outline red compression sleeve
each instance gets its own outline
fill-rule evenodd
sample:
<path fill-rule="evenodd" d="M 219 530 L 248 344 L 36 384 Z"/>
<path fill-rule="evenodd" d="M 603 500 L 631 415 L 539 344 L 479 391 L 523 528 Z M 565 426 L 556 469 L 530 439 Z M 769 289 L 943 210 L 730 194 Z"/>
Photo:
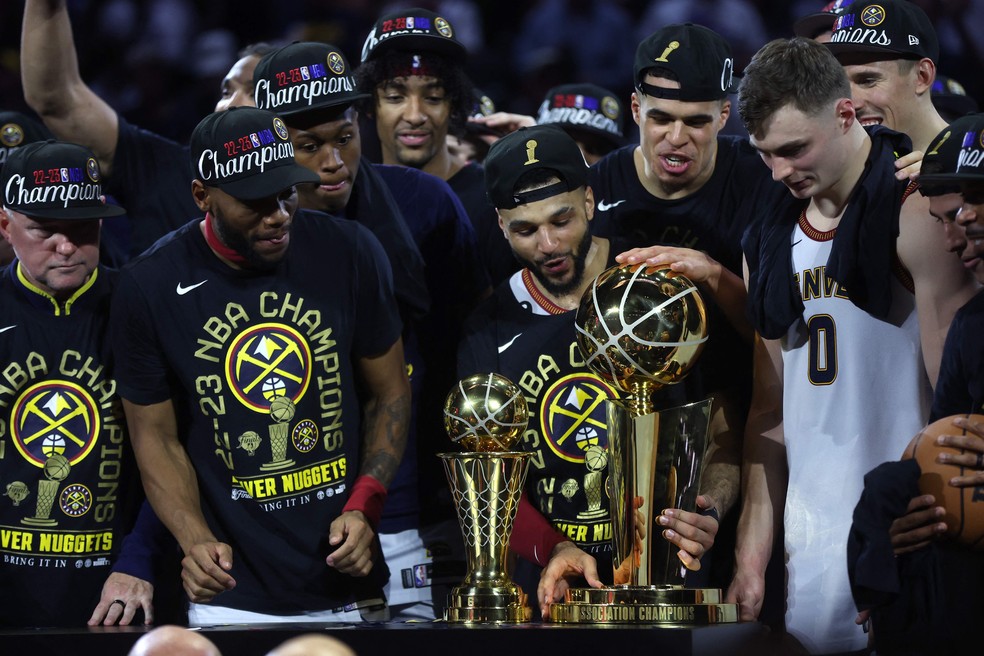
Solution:
<path fill-rule="evenodd" d="M 378 527 L 382 513 L 383 505 L 387 495 L 387 491 L 380 481 L 369 475 L 360 475 L 355 481 L 347 502 L 343 508 L 342 512 L 361 511 L 367 518 L 370 524 L 374 528 Z"/>
<path fill-rule="evenodd" d="M 558 532 L 532 504 L 524 491 L 519 504 L 511 538 L 510 549 L 520 556 L 541 566 L 545 566 L 555 546 L 570 539 Z"/>

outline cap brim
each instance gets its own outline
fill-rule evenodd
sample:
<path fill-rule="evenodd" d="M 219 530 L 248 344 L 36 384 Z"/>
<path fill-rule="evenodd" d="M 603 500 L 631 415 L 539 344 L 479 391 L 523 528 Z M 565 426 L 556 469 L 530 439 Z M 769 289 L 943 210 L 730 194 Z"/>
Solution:
<path fill-rule="evenodd" d="M 978 173 L 945 173 L 922 175 L 919 176 L 918 181 L 921 184 L 928 184 L 930 185 L 937 184 L 969 182 L 984 182 L 984 172 Z"/>
<path fill-rule="evenodd" d="M 217 185 L 219 189 L 235 198 L 243 200 L 254 200 L 271 197 L 279 194 L 286 189 L 299 184 L 320 182 L 320 178 L 316 173 L 299 165 L 295 164 L 290 166 L 283 166 L 265 171 L 247 178 Z"/>
<path fill-rule="evenodd" d="M 368 55 L 369 60 L 388 52 L 427 53 L 434 53 L 461 60 L 467 57 L 467 51 L 463 45 L 445 37 L 425 35 L 405 35 L 390 38 L 379 42 Z"/>
<path fill-rule="evenodd" d="M 828 12 L 819 12 L 802 17 L 793 24 L 793 31 L 796 36 L 813 39 L 819 34 L 825 31 L 831 31 L 838 15 Z"/>
<path fill-rule="evenodd" d="M 126 214 L 126 210 L 118 205 L 104 204 L 81 207 L 63 208 L 20 208 L 8 206 L 13 210 L 31 218 L 57 220 L 92 220 L 120 216 Z"/>
<path fill-rule="evenodd" d="M 865 44 L 827 42 L 823 44 L 828 48 L 835 57 L 840 57 L 841 55 L 862 54 L 877 54 L 886 55 L 893 59 L 914 58 L 917 56 L 913 53 L 884 47 Z"/>
<path fill-rule="evenodd" d="M 297 107 L 292 109 L 278 108 L 275 110 L 268 110 L 274 112 L 282 118 L 312 112 L 329 109 L 339 110 L 352 105 L 358 101 L 371 98 L 371 94 L 359 92 L 348 92 L 341 94 L 333 95 L 330 100 L 323 102 L 319 101 L 317 105 L 306 105 Z"/>
<path fill-rule="evenodd" d="M 563 129 L 576 140 L 579 133 L 600 138 L 613 146 L 613 149 L 625 145 L 625 139 L 609 132 L 588 126 L 571 124 L 562 122 L 556 122 L 552 125 L 557 125 Z"/>

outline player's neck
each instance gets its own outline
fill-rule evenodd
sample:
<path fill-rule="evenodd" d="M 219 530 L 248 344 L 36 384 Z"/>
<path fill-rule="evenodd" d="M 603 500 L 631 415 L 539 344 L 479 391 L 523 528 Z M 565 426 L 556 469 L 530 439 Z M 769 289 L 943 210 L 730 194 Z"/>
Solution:
<path fill-rule="evenodd" d="M 533 275 L 531 278 L 538 289 L 546 298 L 559 307 L 569 310 L 577 309 L 584 292 L 601 272 L 605 270 L 610 250 L 610 243 L 606 238 L 592 237 L 580 283 L 575 289 L 563 295 L 559 295 L 549 292 Z"/>
<path fill-rule="evenodd" d="M 912 121 L 912 126 L 906 132 L 913 144 L 913 149 L 921 151 L 925 154 L 930 148 L 932 139 L 946 128 L 948 124 L 939 114 L 934 107 L 930 104 L 928 108 L 924 107 L 922 112 L 918 113 L 918 120 Z"/>
<path fill-rule="evenodd" d="M 860 124 L 856 124 L 854 129 L 845 137 L 848 141 L 844 145 L 851 154 L 840 178 L 827 188 L 813 196 L 806 212 L 813 226 L 820 230 L 828 230 L 836 227 L 850 198 L 864 171 L 871 148 L 871 140 Z"/>
<path fill-rule="evenodd" d="M 452 177 L 463 167 L 463 162 L 451 154 L 445 143 L 445 146 L 439 149 L 433 158 L 420 169 L 424 172 L 438 177 L 445 181 L 449 180 Z"/>

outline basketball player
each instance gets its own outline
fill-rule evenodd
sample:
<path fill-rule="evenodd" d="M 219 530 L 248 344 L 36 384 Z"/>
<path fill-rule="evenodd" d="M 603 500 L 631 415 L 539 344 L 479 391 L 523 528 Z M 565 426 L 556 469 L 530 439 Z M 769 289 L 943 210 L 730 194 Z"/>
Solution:
<path fill-rule="evenodd" d="M 862 125 L 881 125 L 909 135 L 915 150 L 926 152 L 933 137 L 947 125 L 933 104 L 931 94 L 939 56 L 939 45 L 935 29 L 924 11 L 915 3 L 904 0 L 880 0 L 876 3 L 859 0 L 842 10 L 833 23 L 833 32 L 827 46 L 845 68 L 852 87 L 852 98 L 858 119 Z"/>
<path fill-rule="evenodd" d="M 0 359 L 4 364 L 4 382 L 0 387 L 3 434 L 0 438 L 0 478 L 3 482 L 0 525 L 4 538 L 0 544 L 0 626 L 76 626 L 84 624 L 129 624 L 141 609 L 145 623 L 153 622 L 153 563 L 140 550 L 167 532 L 133 534 L 125 541 L 143 497 L 129 445 L 115 382 L 108 335 L 108 307 L 116 273 L 98 265 L 100 219 L 124 213 L 121 208 L 103 203 L 100 169 L 92 153 L 79 145 L 48 141 L 17 147 L 7 158 L 0 180 L 3 196 L 0 232 L 17 258 L 0 273 Z"/>
<path fill-rule="evenodd" d="M 894 176 L 894 153 L 909 149 L 908 139 L 894 132 L 861 127 L 850 97 L 850 85 L 844 70 L 824 46 L 802 38 L 774 41 L 758 52 L 746 69 L 739 94 L 739 110 L 753 143 L 775 178 L 789 190 L 763 189 L 753 203 L 764 220 L 747 233 L 744 243 L 751 314 L 757 329 L 753 399 L 745 436 L 743 480 L 745 494 L 738 528 L 737 569 L 728 597 L 740 604 L 742 619 L 755 619 L 762 604 L 763 576 L 783 507 L 787 562 L 786 631 L 812 653 L 847 652 L 865 647 L 866 637 L 857 625 L 844 562 L 850 508 L 860 495 L 863 474 L 882 461 L 896 459 L 908 440 L 925 422 L 932 388 L 938 373 L 943 340 L 954 311 L 975 293 L 974 283 L 956 260 L 941 257 L 944 236 L 929 217 L 927 202 Z"/>
<path fill-rule="evenodd" d="M 390 490 L 380 529 L 380 538 L 387 565 L 395 571 L 385 592 L 393 619 L 435 619 L 435 601 L 440 609 L 450 589 L 434 587 L 459 584 L 465 563 L 459 529 L 448 505 L 443 514 L 434 499 L 447 490 L 435 450 L 447 450 L 440 437 L 417 441 L 417 435 L 438 437 L 443 433 L 441 409 L 445 396 L 456 382 L 454 353 L 446 345 L 458 342 L 462 321 L 477 300 L 488 293 L 488 280 L 478 262 L 474 232 L 456 196 L 441 179 L 412 168 L 372 164 L 362 157 L 357 113 L 352 104 L 358 97 L 347 61 L 336 47 L 321 43 L 297 42 L 267 54 L 255 70 L 257 105 L 281 114 L 290 134 L 298 163 L 319 175 L 320 185 L 301 185 L 297 196 L 301 207 L 357 220 L 378 234 L 394 270 L 406 276 L 410 266 L 421 269 L 431 307 L 401 307 L 404 327 L 403 338 L 411 381 L 414 417 L 405 454 Z M 384 210 L 399 218 L 407 239 L 398 240 L 382 219 Z M 291 77 L 292 71 L 308 71 L 308 75 Z"/>
<path fill-rule="evenodd" d="M 90 88 L 80 75 L 66 0 L 28 0 L 25 4 L 21 43 L 21 77 L 25 99 L 56 137 L 86 146 L 94 152 L 107 182 L 106 191 L 128 208 L 130 217 L 129 256 L 136 256 L 169 231 L 179 227 L 199 212 L 188 194 L 187 148 L 161 136 L 131 125 Z M 261 43 L 244 50 L 223 83 L 216 110 L 252 103 L 252 71 L 266 49 Z"/>
<path fill-rule="evenodd" d="M 485 195 L 483 168 L 477 163 L 465 164 L 452 157 L 447 140 L 448 132 L 461 132 L 472 107 L 472 89 L 462 67 L 467 51 L 455 36 L 453 26 L 444 18 L 428 10 L 403 8 L 392 11 L 379 18 L 364 43 L 361 64 L 356 74 L 360 90 L 371 96 L 361 104 L 365 114 L 374 121 L 381 146 L 383 163 L 416 168 L 445 180 L 461 201 L 477 235 L 480 256 L 494 287 L 520 267 L 498 235 L 495 214 Z"/>
<path fill-rule="evenodd" d="M 296 209 L 295 184 L 318 182 L 318 176 L 295 162 L 286 126 L 279 117 L 261 109 L 239 107 L 205 117 L 192 134 L 193 197 L 206 218 L 187 223 L 122 272 L 113 317 L 121 394 L 148 497 L 184 551 L 182 582 L 190 600 L 189 619 L 192 624 L 311 619 L 355 619 L 379 606 L 386 572 L 373 541 L 386 491 L 402 455 L 409 416 L 409 391 L 388 262 L 377 241 L 362 225 Z M 325 285 L 326 273 L 342 272 Z"/>
<path fill-rule="evenodd" d="M 575 342 L 574 312 L 591 281 L 615 262 L 609 240 L 592 236 L 589 227 L 594 211 L 594 198 L 587 184 L 588 168 L 575 141 L 558 126 L 521 128 L 493 144 L 486 160 L 486 186 L 498 213 L 500 227 L 516 258 L 526 264 L 471 316 L 459 353 L 459 372 L 463 376 L 490 370 L 519 383 L 531 411 L 529 428 L 524 435 L 523 449 L 533 453 L 531 470 L 526 482 L 527 497 L 567 540 L 544 542 L 536 555 L 542 559 L 553 556 L 538 586 L 541 608 L 546 618 L 550 604 L 564 596 L 563 576 L 586 573 L 588 582 L 599 580 L 612 583 L 611 520 L 608 497 L 602 486 L 608 446 L 604 400 L 618 397 L 614 389 L 585 366 Z M 699 559 L 713 543 L 718 521 L 712 517 L 671 509 L 658 516 L 666 538 L 680 547 L 680 558 L 688 567 L 699 569 Z M 659 394 L 659 403 L 666 407 L 685 403 L 682 384 Z M 524 540 L 525 522 L 518 517 L 512 546 Z"/>

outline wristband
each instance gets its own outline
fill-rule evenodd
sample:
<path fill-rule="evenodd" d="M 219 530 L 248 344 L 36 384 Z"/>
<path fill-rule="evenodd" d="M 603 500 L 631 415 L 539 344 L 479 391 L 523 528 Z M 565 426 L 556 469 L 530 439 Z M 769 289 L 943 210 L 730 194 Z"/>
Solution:
<path fill-rule="evenodd" d="M 524 492 L 518 507 L 510 543 L 510 549 L 518 555 L 542 567 L 546 565 L 555 546 L 570 539 L 558 532 L 546 519 L 542 514 L 537 511 Z"/>
<path fill-rule="evenodd" d="M 348 500 L 343 508 L 342 512 L 359 511 L 364 514 L 374 529 L 378 526 L 382 515 L 383 505 L 387 495 L 387 490 L 380 481 L 369 475 L 360 475 L 355 481 Z"/>

